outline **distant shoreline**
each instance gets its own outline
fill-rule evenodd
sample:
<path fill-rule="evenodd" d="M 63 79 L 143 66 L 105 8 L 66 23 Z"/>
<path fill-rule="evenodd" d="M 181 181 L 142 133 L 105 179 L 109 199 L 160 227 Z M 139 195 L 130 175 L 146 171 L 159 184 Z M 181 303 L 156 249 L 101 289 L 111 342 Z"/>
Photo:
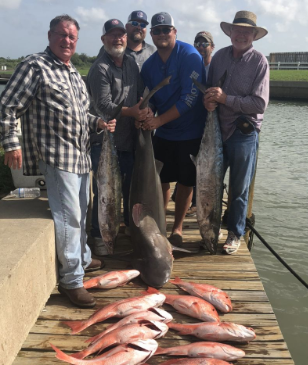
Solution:
<path fill-rule="evenodd" d="M 308 81 L 286 81 L 270 80 L 270 100 L 289 100 L 308 101 Z M 11 75 L 12 74 L 0 74 L 0 84 L 6 84 Z M 82 76 L 84 80 L 87 76 Z"/>

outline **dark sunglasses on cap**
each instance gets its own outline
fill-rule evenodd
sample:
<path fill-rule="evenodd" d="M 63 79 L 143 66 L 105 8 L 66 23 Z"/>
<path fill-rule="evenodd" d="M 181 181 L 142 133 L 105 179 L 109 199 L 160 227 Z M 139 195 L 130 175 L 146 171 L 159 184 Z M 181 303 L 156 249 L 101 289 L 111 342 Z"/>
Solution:
<path fill-rule="evenodd" d="M 136 21 L 129 21 L 128 23 L 135 27 L 138 27 L 139 26 L 144 29 L 145 27 L 146 29 L 147 24 L 145 23 L 140 23 Z"/>
<path fill-rule="evenodd" d="M 194 47 L 198 47 L 207 48 L 210 44 L 211 43 L 203 42 L 194 42 Z"/>
<path fill-rule="evenodd" d="M 156 28 L 156 27 L 151 30 L 152 32 L 152 34 L 156 35 L 160 35 L 162 33 L 166 35 L 171 33 L 169 32 L 171 32 L 173 28 L 172 27 Z"/>

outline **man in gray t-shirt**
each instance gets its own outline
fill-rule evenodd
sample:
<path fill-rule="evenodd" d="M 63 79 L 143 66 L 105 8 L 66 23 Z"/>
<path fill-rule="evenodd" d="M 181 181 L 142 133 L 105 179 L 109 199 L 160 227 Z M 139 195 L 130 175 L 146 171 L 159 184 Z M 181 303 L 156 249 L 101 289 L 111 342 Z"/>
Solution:
<path fill-rule="evenodd" d="M 87 86 L 91 99 L 91 104 L 93 104 L 99 109 L 102 114 L 110 117 L 113 113 L 119 103 L 124 99 L 124 104 L 121 112 L 121 116 L 117 122 L 117 126 L 114 135 L 122 178 L 122 189 L 124 213 L 124 223 L 128 227 L 129 223 L 128 204 L 130 181 L 133 168 L 136 131 L 135 124 L 135 120 L 141 121 L 145 119 L 148 112 L 148 108 L 141 110 L 139 108 L 140 101 L 143 91 L 143 85 L 136 62 L 130 57 L 125 54 L 127 39 L 126 30 L 122 22 L 117 19 L 110 19 L 104 25 L 103 30 L 103 34 L 101 38 L 104 45 L 101 49 L 98 57 L 91 67 L 87 79 Z M 93 187 L 94 197 L 93 201 L 92 218 L 92 225 L 91 236 L 94 237 L 94 250 L 95 254 L 100 256 L 108 254 L 101 237 L 98 226 L 98 207 L 96 183 L 94 180 Z M 95 172 L 98 166 L 99 157 L 101 152 L 101 137 L 94 133 L 91 137 L 91 155 L 93 172 Z"/>
<path fill-rule="evenodd" d="M 126 24 L 127 38 L 127 44 L 126 53 L 134 58 L 140 70 L 141 70 L 143 63 L 157 50 L 153 45 L 148 44 L 143 40 L 145 39 L 147 30 L 146 29 L 147 25 L 149 24 L 147 20 L 147 16 L 144 12 L 140 10 L 136 10 L 129 15 L 128 20 Z"/>

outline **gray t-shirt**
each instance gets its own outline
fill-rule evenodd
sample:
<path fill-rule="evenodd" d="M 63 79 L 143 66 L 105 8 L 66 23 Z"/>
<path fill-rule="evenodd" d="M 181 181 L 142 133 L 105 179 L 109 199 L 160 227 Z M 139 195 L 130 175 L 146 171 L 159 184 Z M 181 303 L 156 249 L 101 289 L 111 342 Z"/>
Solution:
<path fill-rule="evenodd" d="M 148 44 L 143 41 L 142 45 L 142 49 L 138 51 L 134 51 L 127 47 L 125 52 L 132 57 L 133 57 L 137 64 L 139 68 L 139 71 L 141 71 L 142 66 L 145 61 L 156 51 L 156 47 L 153 46 Z"/>
<path fill-rule="evenodd" d="M 99 110 L 104 119 L 108 121 L 120 102 L 124 99 L 124 106 L 131 107 L 137 103 L 142 95 L 143 91 L 143 85 L 136 62 L 130 57 L 124 54 L 122 67 L 117 67 L 106 51 L 102 47 L 98 57 L 91 67 L 88 74 L 86 83 L 91 100 L 91 111 L 96 115 L 93 105 L 93 102 Z M 116 148 L 121 151 L 131 151 L 135 148 L 136 129 L 134 123 L 134 118 L 130 117 L 120 117 L 117 122 L 115 133 L 114 132 Z M 91 136 L 91 143 L 100 143 L 102 140 L 102 134 L 93 133 Z"/>

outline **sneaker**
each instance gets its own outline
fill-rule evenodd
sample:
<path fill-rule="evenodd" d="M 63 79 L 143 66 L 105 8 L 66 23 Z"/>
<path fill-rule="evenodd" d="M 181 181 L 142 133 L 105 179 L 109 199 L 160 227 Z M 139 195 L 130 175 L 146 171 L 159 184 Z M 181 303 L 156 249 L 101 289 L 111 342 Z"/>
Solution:
<path fill-rule="evenodd" d="M 196 216 L 196 212 L 197 212 L 196 206 L 192 206 L 187 210 L 186 215 L 186 217 L 189 217 Z"/>
<path fill-rule="evenodd" d="M 96 237 L 94 239 L 94 254 L 98 256 L 103 256 L 108 255 L 108 251 L 106 246 L 104 242 L 103 243 L 102 238 Z"/>
<path fill-rule="evenodd" d="M 125 235 L 130 236 L 131 236 L 130 229 L 127 225 L 125 228 L 124 234 L 125 232 Z"/>
<path fill-rule="evenodd" d="M 228 231 L 228 236 L 223 247 L 222 253 L 231 255 L 237 252 L 239 248 L 241 243 L 239 238 L 231 231 Z"/>

